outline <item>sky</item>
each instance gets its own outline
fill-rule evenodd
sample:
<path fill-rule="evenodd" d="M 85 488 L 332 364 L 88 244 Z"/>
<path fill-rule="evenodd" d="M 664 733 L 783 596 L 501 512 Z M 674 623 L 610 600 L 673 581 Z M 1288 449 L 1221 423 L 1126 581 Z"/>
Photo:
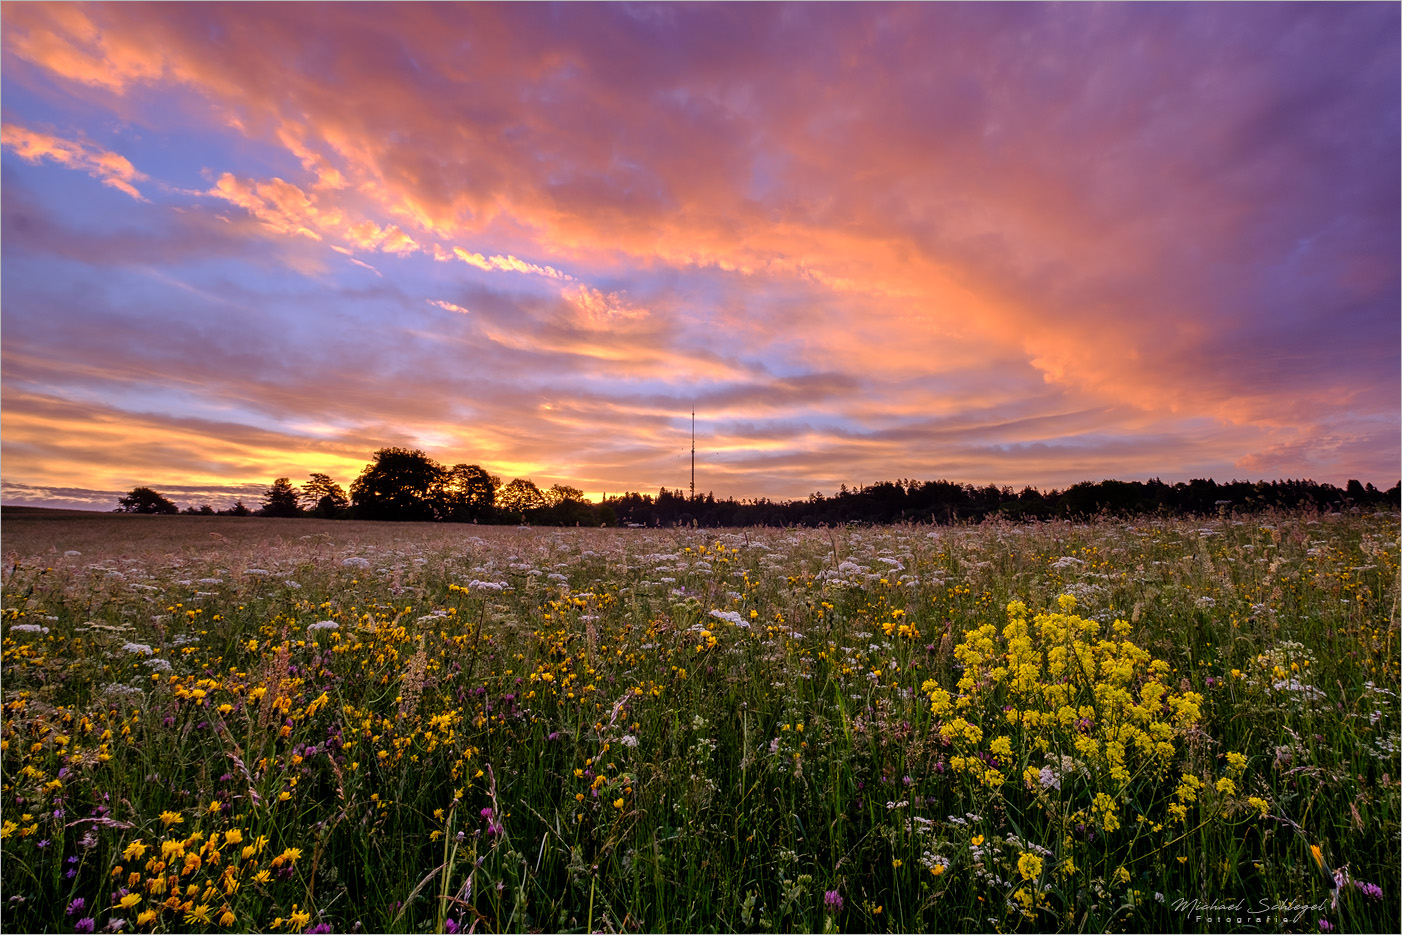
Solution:
<path fill-rule="evenodd" d="M 1398 4 L 181 4 L 5 3 L 0 23 L 3 177 L 0 187 L 0 496 L 5 503 L 104 509 L 137 484 L 161 490 L 182 506 L 256 499 L 275 477 L 325 472 L 347 487 L 382 446 L 417 447 L 436 460 L 601 494 L 688 487 L 693 408 L 698 492 L 784 499 L 901 478 L 1058 489 L 1086 479 L 1358 479 L 1390 488 L 1402 473 L 1400 10 Z"/>

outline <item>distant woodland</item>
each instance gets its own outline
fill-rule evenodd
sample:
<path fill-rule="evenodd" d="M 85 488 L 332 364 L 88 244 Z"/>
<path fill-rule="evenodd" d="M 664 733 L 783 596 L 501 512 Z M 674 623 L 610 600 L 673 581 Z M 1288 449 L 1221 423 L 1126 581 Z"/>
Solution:
<path fill-rule="evenodd" d="M 1234 481 L 1220 484 L 1209 478 L 1170 485 L 1159 480 L 1080 482 L 1063 490 L 969 485 L 945 481 L 893 480 L 790 501 L 721 499 L 662 488 L 656 495 L 628 492 L 590 504 L 576 488 L 558 484 L 543 490 L 529 479 L 517 478 L 505 483 L 478 465 L 443 466 L 418 449 L 382 448 L 346 491 L 326 474 L 314 473 L 299 487 L 286 477 L 276 478 L 255 508 L 240 501 L 220 511 L 209 505 L 185 508 L 186 514 L 572 526 L 802 526 L 909 523 L 956 524 L 999 518 L 1021 521 L 1113 515 L 1212 515 L 1283 508 L 1325 511 L 1395 509 L 1402 505 L 1402 481 L 1387 491 L 1350 479 L 1344 489 L 1310 480 Z M 118 501 L 117 513 L 182 513 L 167 497 L 148 487 L 137 487 Z"/>

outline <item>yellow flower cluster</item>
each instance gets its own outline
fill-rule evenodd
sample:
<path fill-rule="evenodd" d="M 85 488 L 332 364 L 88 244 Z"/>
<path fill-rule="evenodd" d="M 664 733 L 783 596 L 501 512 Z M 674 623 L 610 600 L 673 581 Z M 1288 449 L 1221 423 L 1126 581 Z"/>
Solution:
<path fill-rule="evenodd" d="M 1201 718 L 1202 696 L 1168 686 L 1169 666 L 1132 642 L 1132 625 L 1117 619 L 1108 638 L 1101 637 L 1101 624 L 1077 614 L 1075 597 L 1062 595 L 1055 612 L 1032 615 L 1020 600 L 1007 606 L 1008 623 L 1001 630 L 988 623 L 968 631 L 952 653 L 963 668 L 954 697 L 932 678 L 921 685 L 943 740 L 955 748 L 948 761 L 956 774 L 968 775 L 984 788 L 999 790 L 1008 774 L 1022 777 L 1022 786 L 1038 796 L 1049 786 L 1059 787 L 1071 761 L 1094 793 L 1089 816 L 1104 833 L 1121 828 L 1120 807 L 1128 786 L 1137 780 L 1164 781 L 1175 761 L 1178 740 Z M 1202 784 L 1195 776 L 1183 775 L 1168 811 L 1172 819 L 1183 821 Z M 1216 786 L 1225 794 L 1234 794 L 1247 760 L 1235 752 L 1227 756 L 1229 776 Z"/>

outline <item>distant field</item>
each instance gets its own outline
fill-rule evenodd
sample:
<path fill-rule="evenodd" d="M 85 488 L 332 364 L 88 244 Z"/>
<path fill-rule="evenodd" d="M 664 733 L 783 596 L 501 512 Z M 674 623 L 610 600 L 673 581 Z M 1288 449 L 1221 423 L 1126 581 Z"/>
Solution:
<path fill-rule="evenodd" d="M 5 506 L 0 509 L 0 549 L 28 556 L 85 548 L 132 555 L 184 553 L 211 555 L 239 549 L 260 549 L 307 541 L 309 535 L 336 544 L 449 543 L 465 535 L 494 536 L 517 534 L 517 527 L 474 526 L 278 518 L 181 515 L 148 515 Z"/>
<path fill-rule="evenodd" d="M 185 516 L 161 517 L 4 509 L 3 514 L 3 919 L 5 930 L 546 931 L 855 930 L 1399 930 L 1399 517 L 1267 513 L 1244 518 L 790 530 L 532 529 Z"/>

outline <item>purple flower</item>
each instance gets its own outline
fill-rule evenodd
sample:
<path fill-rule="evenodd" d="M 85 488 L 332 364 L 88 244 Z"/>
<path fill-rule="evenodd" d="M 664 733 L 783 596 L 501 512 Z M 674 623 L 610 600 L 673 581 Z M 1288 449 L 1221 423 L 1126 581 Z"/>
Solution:
<path fill-rule="evenodd" d="M 1381 899 L 1383 895 L 1381 888 L 1376 884 L 1354 881 L 1354 886 L 1366 896 L 1375 899 Z"/>
<path fill-rule="evenodd" d="M 304 930 L 305 935 L 323 935 L 332 932 L 332 928 L 330 923 L 323 922 Z"/>
<path fill-rule="evenodd" d="M 39 841 L 36 846 L 40 849 L 46 848 L 50 845 L 51 841 L 48 839 L 44 839 Z"/>
<path fill-rule="evenodd" d="M 81 912 L 85 907 L 85 899 L 81 897 L 77 897 L 71 902 L 67 908 L 67 914 L 71 916 Z"/>
<path fill-rule="evenodd" d="M 459 931 L 459 925 L 451 918 L 445 918 L 444 923 L 445 931 L 453 935 Z"/>
<path fill-rule="evenodd" d="M 1329 932 L 1333 931 L 1335 927 L 1325 918 L 1321 917 L 1318 921 L 1319 927 L 1322 932 Z"/>
<path fill-rule="evenodd" d="M 95 927 L 95 920 L 91 917 L 86 917 L 79 920 L 74 924 L 75 932 L 93 932 Z"/>
<path fill-rule="evenodd" d="M 826 891 L 824 897 L 824 903 L 827 910 L 835 913 L 841 910 L 843 906 L 843 898 L 837 890 Z"/>
<path fill-rule="evenodd" d="M 559 732 L 551 732 L 548 736 L 548 741 L 553 741 L 557 740 L 559 736 Z"/>
<path fill-rule="evenodd" d="M 493 815 L 493 810 L 489 807 L 483 807 L 480 812 L 480 816 L 484 819 L 490 821 Z"/>

